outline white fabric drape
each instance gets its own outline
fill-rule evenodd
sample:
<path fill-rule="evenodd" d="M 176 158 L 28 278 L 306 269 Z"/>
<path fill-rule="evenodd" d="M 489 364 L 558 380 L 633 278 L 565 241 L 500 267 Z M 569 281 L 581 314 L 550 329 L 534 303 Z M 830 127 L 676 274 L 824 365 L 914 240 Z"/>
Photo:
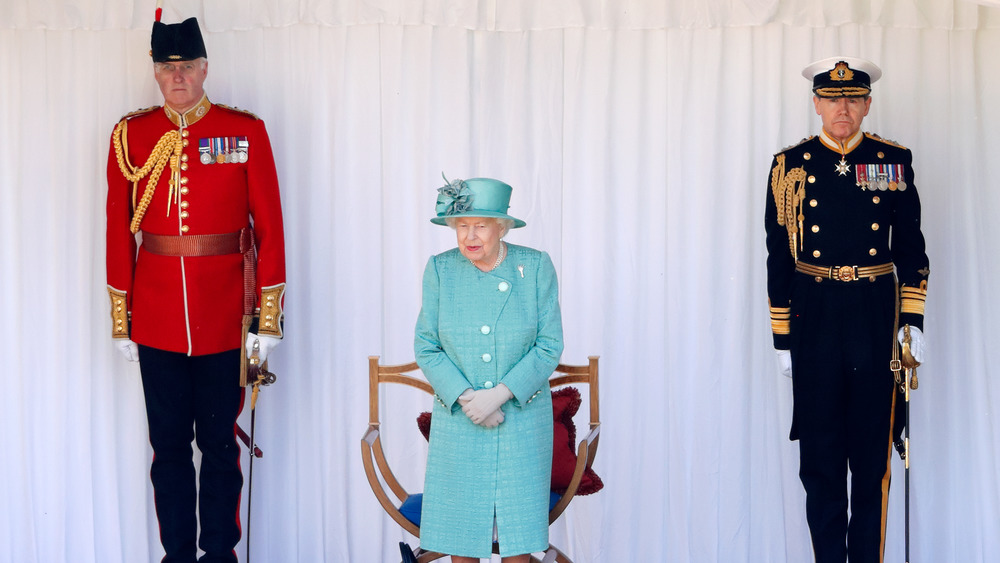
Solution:
<path fill-rule="evenodd" d="M 820 0 L 800 1 L 778 0 L 706 0 L 694 1 L 606 0 L 473 0 L 337 0 L 167 0 L 163 8 L 163 21 L 170 22 L 193 16 L 198 17 L 204 30 L 223 31 L 310 24 L 337 26 L 373 24 L 445 26 L 479 30 L 510 31 L 575 28 L 628 29 L 697 28 L 748 26 L 772 23 L 811 27 L 824 27 L 848 24 L 874 25 L 901 28 L 972 29 L 1000 26 L 1000 16 L 996 11 L 983 8 L 1000 6 L 999 0 Z M 58 29 L 147 29 L 153 13 L 154 0 L 87 0 L 70 3 L 63 0 L 10 0 L 0 5 L 0 27 Z"/>
<path fill-rule="evenodd" d="M 587 354 L 601 354 L 603 432 L 596 468 L 607 486 L 599 494 L 576 499 L 551 535 L 578 563 L 622 561 L 717 563 L 800 562 L 811 558 L 795 444 L 788 441 L 791 384 L 777 374 L 771 346 L 765 291 L 763 213 L 771 153 L 819 129 L 800 68 L 812 60 L 840 53 L 871 58 L 885 69 L 864 127 L 913 148 L 932 270 L 926 324 L 928 355 L 912 405 L 912 561 L 987 562 L 999 552 L 1000 389 L 991 383 L 990 339 L 1000 303 L 990 288 L 1000 269 L 998 132 L 1000 9 L 965 1 L 781 2 L 777 0 L 690 2 L 315 1 L 187 2 L 166 2 L 164 21 L 201 17 L 210 59 L 207 89 L 211 100 L 250 109 L 267 121 L 281 182 L 287 246 L 286 340 L 271 360 L 280 380 L 259 399 L 257 439 L 266 456 L 255 463 L 252 537 L 255 562 L 394 561 L 403 532 L 383 514 L 365 480 L 357 445 L 367 421 L 367 355 L 409 362 L 423 265 L 429 255 L 455 246 L 453 232 L 428 223 L 440 177 L 494 176 L 514 185 L 511 213 L 529 223 L 509 240 L 549 251 L 558 269 L 566 336 L 565 363 L 585 363 Z M 111 349 L 104 267 L 104 171 L 111 128 L 125 111 L 161 103 L 147 57 L 151 2 L 65 2 L 16 0 L 0 4 L 0 338 L 3 345 L 0 433 L 0 563 L 158 561 L 161 556 L 148 476 L 149 450 L 138 369 Z M 383 402 L 387 452 L 407 488 L 420 489 L 424 446 L 416 430 L 411 396 L 399 394 Z M 902 560 L 902 465 L 895 459 L 885 560 Z"/>

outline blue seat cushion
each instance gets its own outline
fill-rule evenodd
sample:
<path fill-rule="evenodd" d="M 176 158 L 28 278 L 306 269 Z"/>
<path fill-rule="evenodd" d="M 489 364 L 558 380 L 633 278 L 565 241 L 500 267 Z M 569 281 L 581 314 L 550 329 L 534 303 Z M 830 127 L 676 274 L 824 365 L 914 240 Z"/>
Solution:
<path fill-rule="evenodd" d="M 401 514 L 408 520 L 417 526 L 420 526 L 422 502 L 422 493 L 409 495 L 407 498 L 399 507 Z M 551 511 L 563 496 L 555 492 L 550 492 L 550 499 L 549 510 Z"/>

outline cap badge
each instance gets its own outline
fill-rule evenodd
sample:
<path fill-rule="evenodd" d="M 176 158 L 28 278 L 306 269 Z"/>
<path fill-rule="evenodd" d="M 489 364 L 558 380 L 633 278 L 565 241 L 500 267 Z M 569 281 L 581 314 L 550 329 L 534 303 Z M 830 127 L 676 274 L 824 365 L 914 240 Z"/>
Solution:
<path fill-rule="evenodd" d="M 854 73 L 845 62 L 838 62 L 834 69 L 830 73 L 831 80 L 838 81 L 851 81 L 854 77 Z"/>

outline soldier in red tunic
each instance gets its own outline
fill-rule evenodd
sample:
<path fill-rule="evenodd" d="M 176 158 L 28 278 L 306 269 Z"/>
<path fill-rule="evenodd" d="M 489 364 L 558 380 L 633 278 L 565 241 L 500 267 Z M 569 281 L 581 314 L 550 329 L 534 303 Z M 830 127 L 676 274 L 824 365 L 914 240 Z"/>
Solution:
<path fill-rule="evenodd" d="M 235 429 L 244 398 L 240 366 L 253 349 L 262 363 L 282 337 L 282 311 L 285 282 L 283 226 L 276 170 L 264 123 L 252 114 L 209 102 L 202 87 L 207 75 L 206 49 L 195 18 L 177 24 L 154 23 L 151 40 L 154 74 L 165 101 L 163 106 L 136 111 L 124 117 L 114 129 L 108 161 L 107 236 L 107 275 L 114 342 L 127 358 L 140 364 L 153 457 L 151 474 L 165 563 L 195 563 L 198 545 L 205 552 L 200 562 L 237 562 L 234 549 L 240 537 L 239 507 L 242 479 Z M 200 483 L 196 484 L 191 443 L 194 438 L 201 452 Z M 197 539 L 196 503 L 200 517 L 201 536 Z"/>

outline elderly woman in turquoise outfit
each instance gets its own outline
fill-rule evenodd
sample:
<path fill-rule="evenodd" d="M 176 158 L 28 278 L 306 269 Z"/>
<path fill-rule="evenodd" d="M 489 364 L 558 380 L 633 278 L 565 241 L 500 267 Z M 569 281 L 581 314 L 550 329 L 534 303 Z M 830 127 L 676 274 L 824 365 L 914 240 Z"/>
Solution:
<path fill-rule="evenodd" d="M 435 391 L 421 520 L 421 548 L 451 555 L 453 563 L 468 563 L 491 557 L 494 540 L 504 563 L 528 562 L 530 555 L 548 548 L 548 514 L 553 431 L 552 408 L 548 380 L 558 363 L 563 347 L 557 280 L 553 265 L 547 253 L 502 241 L 509 229 L 523 227 L 526 223 L 507 215 L 512 187 L 489 177 L 453 181 L 439 190 L 435 224 L 452 226 L 457 234 L 458 247 L 430 258 L 424 272 L 422 306 L 415 332 L 415 359 Z"/>

